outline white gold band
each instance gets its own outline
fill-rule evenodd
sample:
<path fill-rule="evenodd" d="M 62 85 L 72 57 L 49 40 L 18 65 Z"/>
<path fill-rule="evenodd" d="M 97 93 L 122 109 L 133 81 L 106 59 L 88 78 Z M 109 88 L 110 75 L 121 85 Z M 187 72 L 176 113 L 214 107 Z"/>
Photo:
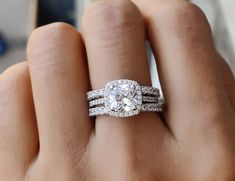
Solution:
<path fill-rule="evenodd" d="M 150 95 L 158 97 L 160 97 L 160 93 L 158 88 L 156 88 L 148 86 L 139 86 L 141 87 L 141 91 L 143 95 Z M 88 101 L 92 100 L 93 99 L 104 97 L 105 88 L 101 89 L 99 89 L 87 92 L 87 97 Z"/>
<path fill-rule="evenodd" d="M 101 105 L 105 103 L 105 98 L 97 98 L 99 99 L 91 100 L 89 103 L 89 107 L 92 107 Z M 158 99 L 157 97 L 147 96 L 143 96 L 142 98 L 142 102 L 151 103 L 158 103 Z"/>
<path fill-rule="evenodd" d="M 105 108 L 105 107 L 101 106 L 103 107 L 99 107 L 91 108 L 89 110 L 89 116 L 93 117 L 101 115 L 105 115 L 106 114 L 114 117 L 126 117 L 133 116 L 134 114 L 134 112 L 126 113 L 122 113 L 121 116 L 118 115 L 118 113 L 113 113 L 109 114 Z M 162 110 L 162 104 L 158 103 L 151 103 L 147 104 L 142 104 L 141 108 L 141 112 L 161 112 Z"/>

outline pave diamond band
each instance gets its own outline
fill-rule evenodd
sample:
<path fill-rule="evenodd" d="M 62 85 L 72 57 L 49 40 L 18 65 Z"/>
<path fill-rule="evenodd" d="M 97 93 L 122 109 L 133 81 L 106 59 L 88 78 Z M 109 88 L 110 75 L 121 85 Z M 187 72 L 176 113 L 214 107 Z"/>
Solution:
<path fill-rule="evenodd" d="M 98 98 L 100 99 L 91 100 L 89 103 L 89 107 L 92 107 L 101 105 L 105 103 L 105 98 Z M 142 102 L 146 102 L 147 104 L 147 102 L 152 103 L 158 103 L 158 99 L 157 97 L 147 96 L 142 96 Z"/>
<path fill-rule="evenodd" d="M 158 88 L 156 88 L 148 86 L 140 86 L 142 93 L 146 95 L 150 95 L 158 97 L 160 97 L 160 93 Z M 105 88 L 103 89 L 99 89 L 91 91 L 90 90 L 87 94 L 87 99 L 90 100 L 98 98 L 103 97 L 103 96 L 105 89 Z"/>
<path fill-rule="evenodd" d="M 89 115 L 92 116 L 104 115 L 105 114 L 116 117 L 127 117 L 139 114 L 141 111 L 148 112 L 157 112 L 162 111 L 162 104 L 158 100 L 160 96 L 159 90 L 156 88 L 148 86 L 140 86 L 136 81 L 128 80 L 115 80 L 107 83 L 106 88 L 91 91 L 87 93 L 87 97 L 89 104 Z"/>
<path fill-rule="evenodd" d="M 162 110 L 162 105 L 160 103 L 154 104 L 143 104 L 141 107 L 141 111 L 144 112 L 161 112 Z M 109 113 L 105 110 L 105 107 L 97 107 L 95 108 L 90 108 L 89 111 L 89 116 L 93 117 L 95 116 L 107 114 Z M 111 112 L 113 113 L 109 114 L 110 116 L 117 117 L 129 117 L 135 115 L 134 113 L 136 112 L 132 111 L 133 112 L 124 112 L 120 113 L 120 116 L 119 113 Z"/>

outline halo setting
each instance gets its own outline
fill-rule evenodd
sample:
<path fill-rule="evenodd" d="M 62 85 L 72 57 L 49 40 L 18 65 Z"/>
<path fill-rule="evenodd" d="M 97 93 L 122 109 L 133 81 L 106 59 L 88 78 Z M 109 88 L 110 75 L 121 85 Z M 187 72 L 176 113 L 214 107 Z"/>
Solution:
<path fill-rule="evenodd" d="M 105 88 L 95 90 L 87 92 L 87 99 L 89 103 L 89 116 L 107 115 L 115 117 L 128 117 L 132 116 L 137 115 L 141 112 L 158 112 L 162 111 L 162 105 L 159 101 L 160 94 L 159 89 L 153 87 L 147 86 L 140 86 L 136 81 L 124 79 L 120 79 L 122 80 L 117 80 L 111 81 L 106 84 Z"/>
<path fill-rule="evenodd" d="M 105 106 L 107 112 L 110 116 L 123 117 L 127 117 L 139 114 L 140 110 L 141 110 L 142 98 L 141 88 L 138 84 L 137 82 L 130 80 L 118 80 L 116 81 L 112 81 L 107 84 L 105 88 L 104 94 L 104 98 Z"/>

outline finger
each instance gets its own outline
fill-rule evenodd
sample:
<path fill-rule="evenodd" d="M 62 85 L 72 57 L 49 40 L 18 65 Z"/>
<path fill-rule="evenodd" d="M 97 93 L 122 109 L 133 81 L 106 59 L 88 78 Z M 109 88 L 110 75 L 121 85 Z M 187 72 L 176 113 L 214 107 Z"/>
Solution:
<path fill-rule="evenodd" d="M 85 43 L 87 51 L 90 77 L 92 89 L 97 89 L 102 88 L 110 81 L 120 79 L 128 79 L 137 81 L 141 85 L 151 85 L 151 81 L 150 76 L 146 54 L 145 45 L 145 34 L 143 20 L 139 11 L 130 1 L 109 1 L 103 0 L 105 1 L 97 1 L 89 7 L 84 16 L 83 22 L 82 33 Z M 108 134 L 117 135 L 117 139 L 126 138 L 124 135 L 133 131 L 138 132 L 140 131 L 140 127 L 145 125 L 147 128 L 146 132 L 152 128 L 159 130 L 158 134 L 162 132 L 163 128 L 162 122 L 156 113 L 143 113 L 138 116 L 130 117 L 124 120 L 122 119 L 112 118 L 108 116 L 98 116 L 96 119 L 96 134 L 104 136 Z M 131 140 L 134 134 L 128 136 Z"/>
<path fill-rule="evenodd" d="M 235 110 L 235 80 L 232 72 L 230 67 L 229 66 L 219 54 L 218 57 L 218 62 L 220 74 L 222 76 L 223 80 L 224 87 L 226 91 L 226 93 L 228 96 L 230 102 L 234 110 Z"/>
<path fill-rule="evenodd" d="M 29 74 L 28 67 L 26 63 L 21 63 L 12 67 L 3 73 L 0 77 L 0 173 L 1 177 L 5 180 L 23 180 L 27 169 L 33 160 L 37 153 L 38 149 L 38 136 L 35 113 L 34 108 L 32 95 Z"/>
<path fill-rule="evenodd" d="M 137 0 L 136 2 L 144 15 L 148 26 L 150 41 L 157 61 L 161 82 L 169 111 L 168 118 L 168 123 L 174 132 L 181 134 L 188 132 L 190 135 L 193 131 L 189 128 L 197 129 L 202 126 L 209 125 L 208 122 L 218 120 L 218 115 L 222 116 L 223 111 L 232 111 L 228 103 L 229 101 L 223 85 L 221 76 L 218 71 L 218 55 L 214 47 L 210 27 L 205 16 L 199 8 L 192 4 L 184 1 L 150 1 L 144 5 Z M 208 114 L 216 119 L 207 119 Z"/>
<path fill-rule="evenodd" d="M 76 154 L 77 154 L 86 147 L 91 130 L 91 123 L 89 118 L 86 97 L 86 93 L 89 88 L 89 83 L 83 46 L 81 38 L 78 32 L 70 26 L 62 23 L 57 23 L 42 27 L 34 31 L 31 36 L 28 45 L 28 55 L 31 78 L 39 130 L 40 144 L 40 151 L 42 155 L 46 154 L 47 158 L 65 159 L 65 161 L 70 161 L 74 164 Z"/>

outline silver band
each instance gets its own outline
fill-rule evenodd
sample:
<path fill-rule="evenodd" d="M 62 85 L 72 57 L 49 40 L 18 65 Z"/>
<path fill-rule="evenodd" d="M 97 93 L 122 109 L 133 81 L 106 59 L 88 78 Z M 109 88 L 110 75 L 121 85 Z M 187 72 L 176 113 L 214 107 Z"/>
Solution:
<path fill-rule="evenodd" d="M 162 104 L 158 103 L 154 103 L 150 104 L 142 104 L 141 108 L 141 112 L 161 112 L 162 110 Z M 108 113 L 105 109 L 105 107 L 98 107 L 94 108 L 90 108 L 89 111 L 89 116 L 93 117 L 95 116 L 108 114 Z M 134 112 L 130 112 L 129 114 L 125 113 L 124 112 L 122 117 L 128 117 L 134 115 Z M 117 115 L 119 114 L 112 113 L 114 114 L 109 115 L 115 117 L 121 117 Z"/>
<path fill-rule="evenodd" d="M 93 99 L 99 98 L 104 96 L 104 90 L 106 89 L 98 89 L 96 90 L 95 90 L 87 92 L 87 97 L 88 101 L 92 100 Z"/>
<path fill-rule="evenodd" d="M 105 103 L 105 99 L 103 98 L 97 98 L 99 99 L 91 100 L 89 103 L 89 107 L 92 107 L 101 105 Z M 152 103 L 158 103 L 158 99 L 157 97 L 147 96 L 143 96 L 142 98 L 142 102 L 146 102 L 147 104 L 147 102 Z"/>
<path fill-rule="evenodd" d="M 140 85 L 142 94 L 146 95 L 150 95 L 158 97 L 160 97 L 160 93 L 158 88 L 156 88 L 148 86 L 141 86 Z M 103 97 L 104 95 L 105 88 L 101 89 L 99 89 L 87 92 L 87 98 L 89 102 L 90 100 Z"/>
<path fill-rule="evenodd" d="M 104 115 L 104 114 L 116 117 L 127 117 L 136 115 L 140 112 L 158 112 L 162 111 L 162 105 L 159 101 L 160 94 L 159 89 L 153 87 L 147 86 L 141 86 L 136 82 L 131 80 L 127 80 L 117 80 L 108 82 L 105 88 L 91 91 L 87 92 L 87 99 L 89 103 L 89 116 L 93 116 Z"/>

